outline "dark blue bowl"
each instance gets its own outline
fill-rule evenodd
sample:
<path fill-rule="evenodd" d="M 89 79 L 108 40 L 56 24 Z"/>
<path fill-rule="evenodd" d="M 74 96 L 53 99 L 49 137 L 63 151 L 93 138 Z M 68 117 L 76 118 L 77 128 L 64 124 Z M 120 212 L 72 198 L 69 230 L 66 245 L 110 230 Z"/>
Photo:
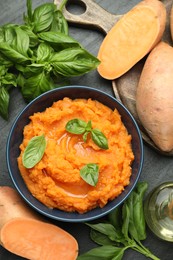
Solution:
<path fill-rule="evenodd" d="M 26 106 L 17 117 L 13 124 L 8 137 L 6 154 L 7 158 L 7 165 L 11 179 L 18 192 L 29 205 L 41 214 L 56 220 L 70 222 L 79 222 L 90 221 L 102 217 L 110 212 L 122 203 L 129 195 L 134 188 L 138 180 L 142 170 L 143 162 L 143 143 L 140 131 L 136 122 L 128 110 L 118 101 L 113 97 L 99 90 L 84 86 L 65 86 L 46 92 L 35 99 Z M 96 208 L 84 214 L 66 212 L 56 209 L 50 209 L 34 198 L 26 186 L 21 176 L 18 168 L 17 159 L 20 153 L 19 146 L 23 139 L 23 129 L 25 125 L 29 123 L 29 116 L 36 112 L 40 112 L 51 106 L 53 102 L 65 98 L 63 97 L 68 97 L 72 99 L 79 98 L 84 98 L 86 99 L 91 98 L 97 100 L 112 109 L 117 109 L 122 117 L 122 120 L 128 131 L 132 136 L 132 147 L 135 157 L 135 159 L 132 165 L 132 173 L 130 183 L 119 196 L 102 208 Z"/>

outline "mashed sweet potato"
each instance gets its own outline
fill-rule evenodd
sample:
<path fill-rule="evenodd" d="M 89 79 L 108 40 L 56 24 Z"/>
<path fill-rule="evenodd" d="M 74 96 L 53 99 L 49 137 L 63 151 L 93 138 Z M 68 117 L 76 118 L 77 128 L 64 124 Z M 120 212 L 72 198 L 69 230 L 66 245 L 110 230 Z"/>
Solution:
<path fill-rule="evenodd" d="M 129 183 L 132 171 L 131 166 L 134 156 L 131 146 L 131 138 L 126 129 L 117 110 L 112 111 L 111 109 L 97 101 L 89 99 L 77 99 L 73 100 L 65 98 L 56 102 L 50 107 L 43 112 L 36 113 L 30 117 L 30 123 L 24 127 L 24 138 L 22 144 L 20 145 L 21 153 L 18 159 L 18 163 L 21 174 L 28 188 L 35 197 L 44 204 L 51 208 L 56 208 L 70 212 L 75 211 L 83 213 L 97 207 L 104 207 L 110 199 L 111 201 L 120 194 Z M 87 122 L 90 120 L 92 121 L 92 126 L 101 130 L 108 139 L 109 149 L 105 150 L 99 148 L 89 137 L 84 143 L 82 136 L 69 133 L 65 130 L 65 126 L 68 121 L 75 118 L 79 118 Z M 43 134 L 46 136 L 47 145 L 44 155 L 40 162 L 30 169 L 26 169 L 22 163 L 22 155 L 28 143 L 31 138 Z M 94 163 L 99 165 L 99 178 L 96 186 L 92 186 L 86 183 L 80 176 L 80 168 L 89 163 Z"/>

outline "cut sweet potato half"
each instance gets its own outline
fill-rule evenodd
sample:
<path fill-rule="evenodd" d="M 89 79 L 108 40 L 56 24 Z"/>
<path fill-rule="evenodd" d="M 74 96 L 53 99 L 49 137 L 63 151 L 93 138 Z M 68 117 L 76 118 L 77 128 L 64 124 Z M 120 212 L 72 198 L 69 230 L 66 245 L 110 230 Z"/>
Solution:
<path fill-rule="evenodd" d="M 118 78 L 126 72 L 131 68 L 148 53 L 161 40 L 166 24 L 166 9 L 163 3 L 157 0 L 144 0 L 138 4 L 121 18 L 115 25 L 108 33 L 104 39 L 100 47 L 98 54 L 98 58 L 101 62 L 98 67 L 98 71 L 100 75 L 104 78 L 111 80 Z"/>

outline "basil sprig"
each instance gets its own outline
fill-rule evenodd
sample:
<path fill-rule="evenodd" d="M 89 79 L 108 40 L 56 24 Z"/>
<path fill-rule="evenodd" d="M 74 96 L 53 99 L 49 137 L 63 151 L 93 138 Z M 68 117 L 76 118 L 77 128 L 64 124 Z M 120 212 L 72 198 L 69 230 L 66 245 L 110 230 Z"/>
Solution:
<path fill-rule="evenodd" d="M 69 120 L 66 125 L 65 127 L 67 131 L 73 134 L 83 134 L 83 140 L 86 142 L 88 134 L 90 133 L 91 135 L 91 137 L 94 143 L 99 147 L 106 150 L 106 149 L 110 148 L 108 146 L 108 141 L 105 135 L 98 129 L 97 128 L 93 129 L 92 126 L 91 120 L 90 120 L 87 122 L 86 122 L 83 120 L 76 118 L 75 119 Z"/>
<path fill-rule="evenodd" d="M 97 58 L 91 54 L 76 40 L 69 36 L 68 24 L 62 11 L 68 0 L 62 0 L 59 7 L 53 3 L 48 3 L 42 4 L 33 10 L 32 5 L 32 0 L 26 0 L 26 4 L 27 10 L 23 17 L 23 24 L 9 24 L 0 26 L 0 64 L 4 66 L 8 71 L 10 68 L 14 75 L 14 80 L 9 74 L 4 84 L 4 77 L 2 79 L 0 70 L 0 114 L 4 119 L 8 119 L 8 110 L 10 98 L 10 94 L 9 87 L 18 86 L 24 99 L 28 102 L 45 92 L 52 89 L 66 84 L 70 77 L 79 76 L 97 68 L 100 62 Z"/>
<path fill-rule="evenodd" d="M 104 222 L 94 224 L 86 223 L 91 229 L 90 236 L 93 242 L 99 245 L 85 253 L 78 256 L 78 260 L 95 259 L 93 260 L 108 259 L 116 260 L 127 259 L 124 256 L 125 251 L 131 249 L 136 251 L 142 254 L 148 258 L 155 260 L 159 260 L 160 259 L 156 256 L 147 248 L 141 242 L 146 239 L 146 228 L 144 212 L 143 208 L 143 204 L 144 196 L 149 185 L 145 182 L 139 182 L 135 188 L 127 199 L 122 205 L 116 208 L 108 214 L 108 219 Z"/>
<path fill-rule="evenodd" d="M 22 162 L 24 167 L 29 169 L 35 166 L 42 158 L 44 154 L 46 147 L 46 140 L 44 135 L 40 135 L 42 136 L 36 136 L 31 139 L 28 144 L 23 154 L 22 158 Z"/>
<path fill-rule="evenodd" d="M 93 163 L 90 163 L 86 165 L 80 169 L 80 175 L 82 179 L 90 185 L 92 186 L 96 186 L 97 182 L 98 182 L 99 174 L 99 166 L 97 164 Z"/>

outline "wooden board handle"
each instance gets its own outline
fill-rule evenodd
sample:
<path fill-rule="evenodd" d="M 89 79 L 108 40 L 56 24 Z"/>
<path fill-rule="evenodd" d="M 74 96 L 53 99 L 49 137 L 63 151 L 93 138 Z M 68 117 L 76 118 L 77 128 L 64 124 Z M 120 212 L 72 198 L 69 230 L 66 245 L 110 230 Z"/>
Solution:
<path fill-rule="evenodd" d="M 119 19 L 122 15 L 115 15 L 108 12 L 103 8 L 101 7 L 92 0 L 69 0 L 66 5 L 71 5 L 73 4 L 78 5 L 83 7 L 85 11 L 82 14 L 78 15 L 73 14 L 68 11 L 66 7 L 64 7 L 63 13 L 68 22 L 80 26 L 84 26 L 88 28 L 94 28 L 104 33 L 105 34 L 109 33 L 108 32 Z M 58 6 L 59 6 L 62 0 L 54 0 L 54 3 Z"/>

